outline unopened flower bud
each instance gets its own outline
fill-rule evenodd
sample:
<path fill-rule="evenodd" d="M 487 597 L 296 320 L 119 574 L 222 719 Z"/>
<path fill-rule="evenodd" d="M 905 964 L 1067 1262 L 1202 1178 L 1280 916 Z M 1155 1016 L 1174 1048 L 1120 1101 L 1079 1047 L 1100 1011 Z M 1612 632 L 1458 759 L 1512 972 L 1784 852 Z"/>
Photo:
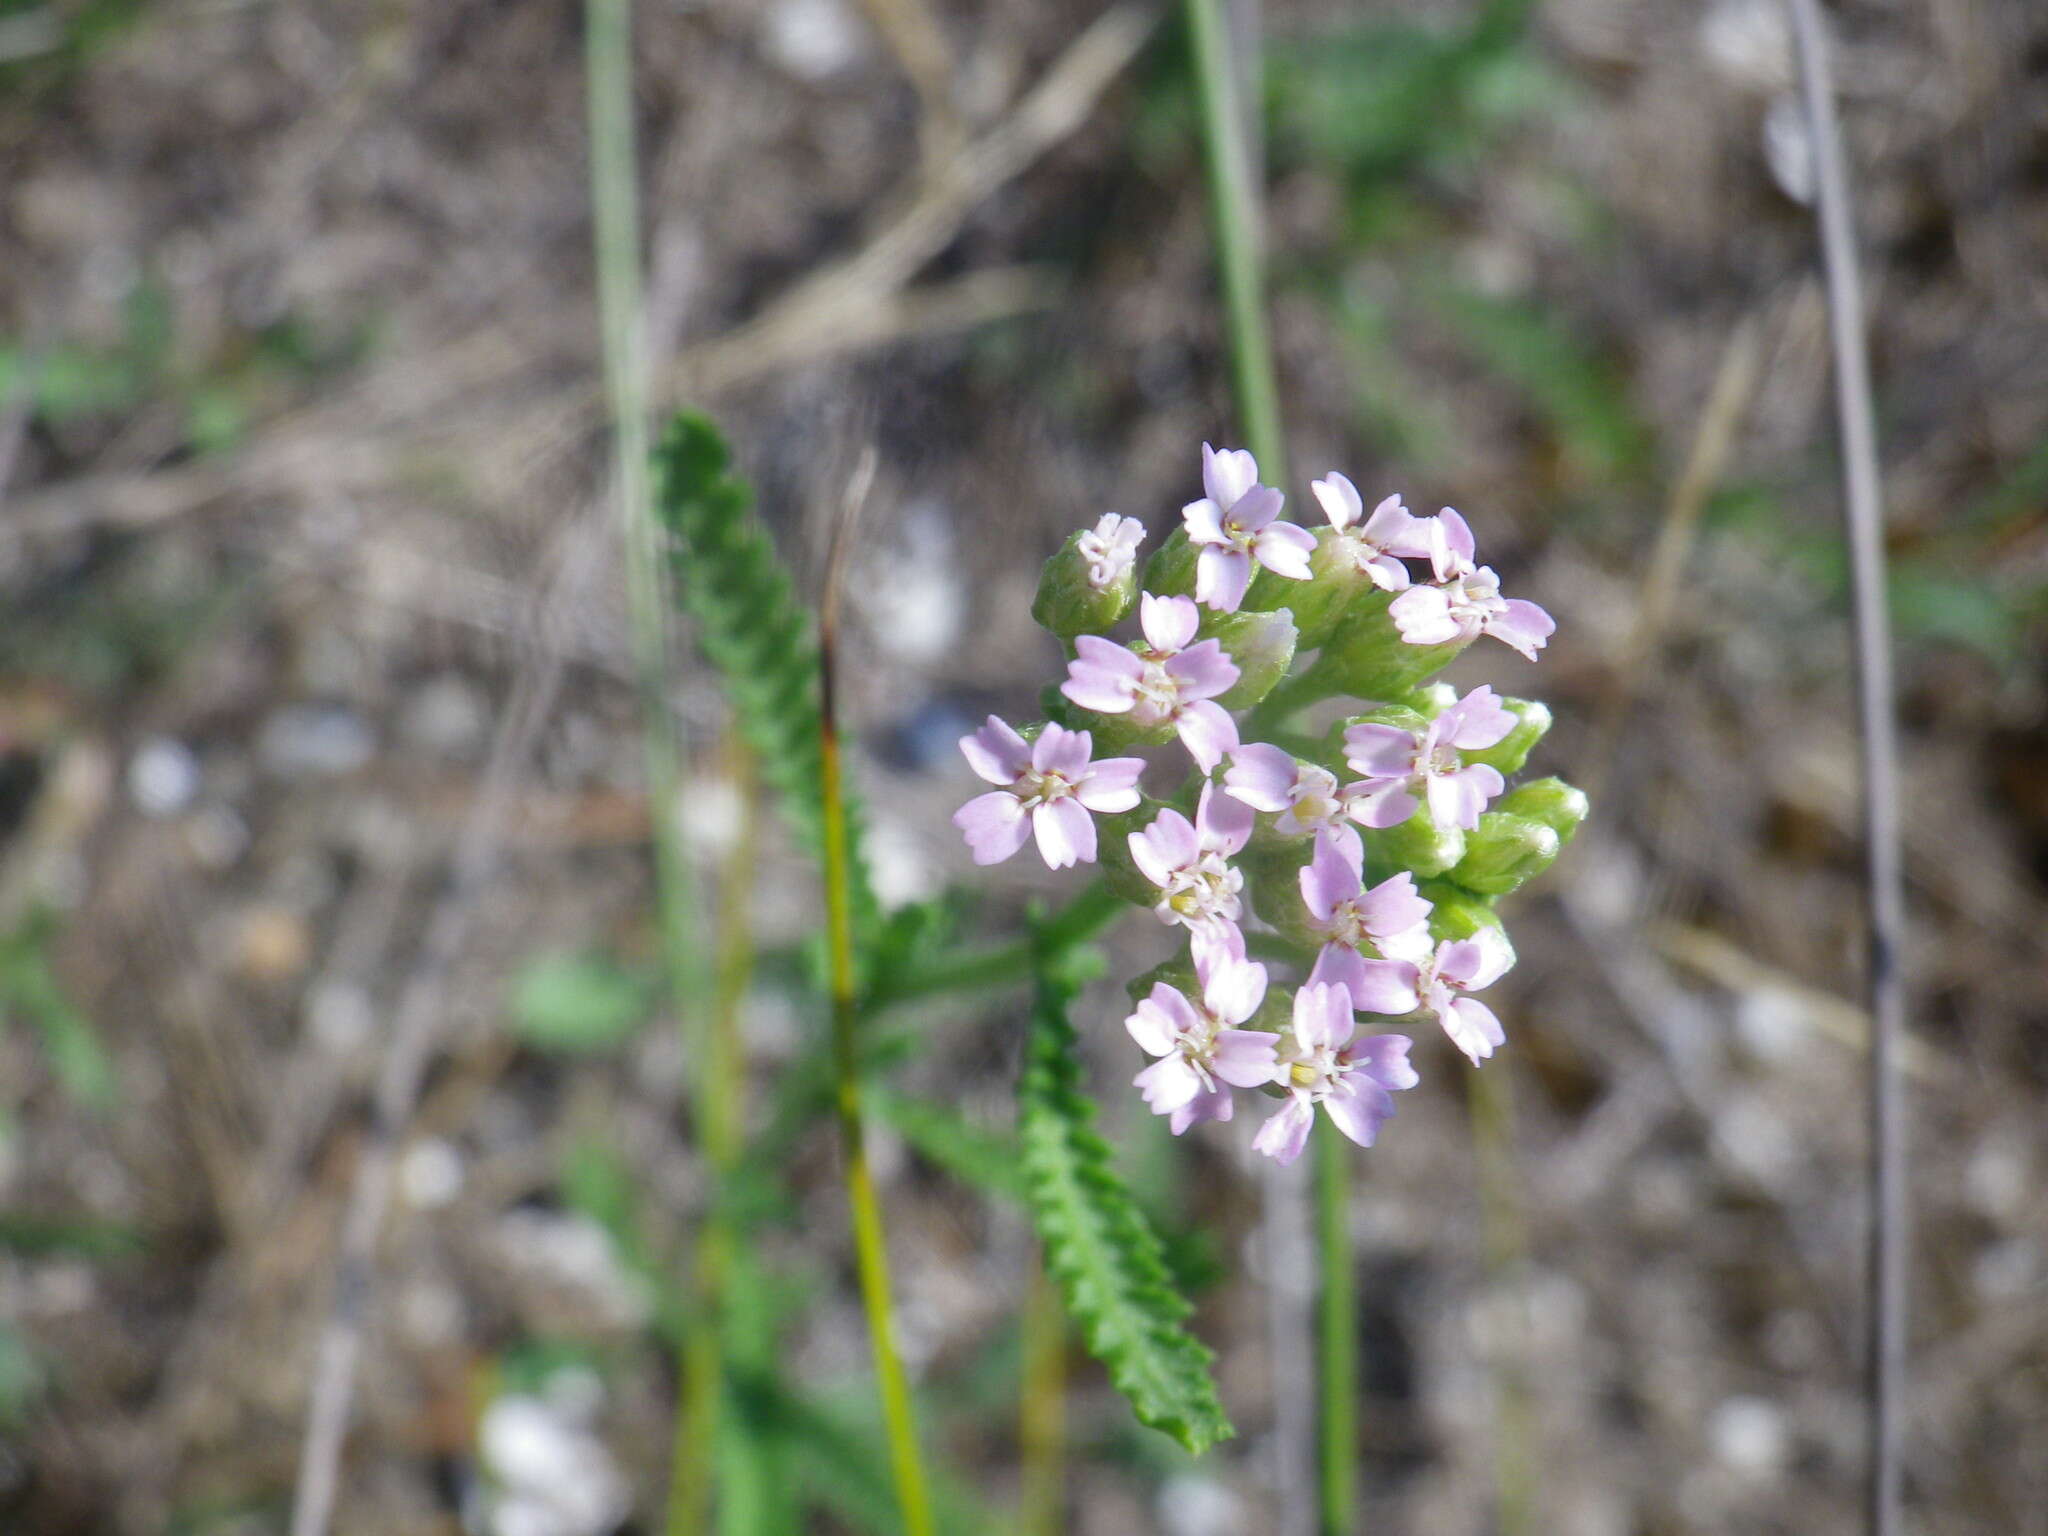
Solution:
<path fill-rule="evenodd" d="M 1489 898 L 1478 895 L 1447 880 L 1432 880 L 1419 884 L 1420 895 L 1432 904 L 1429 922 L 1431 936 L 1439 941 L 1470 939 L 1483 929 L 1491 929 L 1505 942 L 1505 929 Z"/>
<path fill-rule="evenodd" d="M 1588 814 L 1589 802 L 1584 792 L 1555 777 L 1529 781 L 1503 797 L 1496 806 L 1500 812 L 1526 818 L 1543 824 L 1556 833 L 1561 845 L 1569 843 Z"/>
<path fill-rule="evenodd" d="M 1297 647 L 1296 628 L 1289 610 L 1283 608 L 1272 611 L 1245 610 L 1206 618 L 1202 633 L 1218 641 L 1239 670 L 1239 681 L 1217 700 L 1225 709 L 1242 710 L 1259 704 L 1286 674 L 1293 662 Z"/>
<path fill-rule="evenodd" d="M 1535 746 L 1549 730 L 1552 720 L 1551 711 L 1541 702 L 1504 698 L 1499 703 L 1517 717 L 1517 724 L 1500 742 L 1489 748 L 1463 750 L 1462 755 L 1465 762 L 1490 766 L 1504 775 L 1513 774 L 1521 769 Z"/>
<path fill-rule="evenodd" d="M 1192 596 L 1195 590 L 1199 549 L 1189 538 L 1186 528 L 1182 526 L 1172 531 L 1146 562 L 1142 575 L 1142 590 L 1161 596 Z"/>
<path fill-rule="evenodd" d="M 1137 520 L 1112 513 L 1104 515 L 1093 527 L 1076 531 L 1045 564 L 1031 614 L 1038 623 L 1065 641 L 1084 633 L 1104 633 L 1128 614 L 1137 598 L 1136 551 L 1145 530 Z"/>
<path fill-rule="evenodd" d="M 1357 596 L 1326 641 L 1316 663 L 1305 676 L 1300 691 L 1307 698 L 1318 685 L 1324 694 L 1341 694 L 1368 700 L 1388 700 L 1406 696 L 1450 662 L 1471 643 L 1463 637 L 1439 644 L 1419 645 L 1405 640 L 1388 611 L 1394 595 L 1374 588 Z"/>
<path fill-rule="evenodd" d="M 1405 821 L 1391 828 L 1368 830 L 1364 835 L 1369 862 L 1374 869 L 1407 869 L 1421 877 L 1439 875 L 1451 869 L 1465 857 L 1468 836 L 1458 825 L 1438 825 L 1427 806 L 1421 806 Z"/>
<path fill-rule="evenodd" d="M 1529 818 L 1502 812 L 1490 812 L 1481 816 L 1477 830 L 1467 836 L 1465 855 L 1450 872 L 1449 878 L 1468 890 L 1488 897 L 1504 896 L 1549 867 L 1562 848 L 1562 840 L 1554 828 Z"/>

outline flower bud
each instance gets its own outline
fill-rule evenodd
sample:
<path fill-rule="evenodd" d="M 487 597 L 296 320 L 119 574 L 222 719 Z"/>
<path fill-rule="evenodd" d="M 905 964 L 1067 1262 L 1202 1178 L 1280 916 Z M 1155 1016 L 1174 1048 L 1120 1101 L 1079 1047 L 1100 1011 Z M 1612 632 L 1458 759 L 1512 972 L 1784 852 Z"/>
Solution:
<path fill-rule="evenodd" d="M 1129 613 L 1137 596 L 1135 548 L 1144 531 L 1136 520 L 1107 513 L 1095 526 L 1076 531 L 1044 565 L 1032 610 L 1034 620 L 1066 642 L 1083 633 L 1104 633 Z"/>
<path fill-rule="evenodd" d="M 1465 855 L 1450 872 L 1450 878 L 1465 889 L 1484 896 L 1496 897 L 1507 894 L 1549 867 L 1563 846 L 1561 837 L 1552 827 L 1526 817 L 1495 811 L 1481 815 L 1478 828 L 1467 837 Z"/>
<path fill-rule="evenodd" d="M 1231 614 L 1211 615 L 1205 618 L 1201 634 L 1217 640 L 1240 672 L 1239 681 L 1217 699 L 1224 708 L 1235 711 L 1251 707 L 1262 701 L 1288 672 L 1296 652 L 1296 630 L 1290 611 L 1284 608 L 1271 611 L 1242 610 Z"/>
<path fill-rule="evenodd" d="M 1274 928 L 1287 943 L 1310 948 L 1320 944 L 1321 938 L 1308 926 L 1309 914 L 1300 895 L 1301 870 L 1307 863 L 1313 846 L 1309 839 L 1280 839 L 1263 827 L 1236 860 L 1245 875 L 1245 887 L 1255 914 Z"/>
<path fill-rule="evenodd" d="M 1418 888 L 1421 895 L 1433 904 L 1429 924 L 1432 937 L 1440 941 L 1469 939 L 1482 928 L 1493 928 L 1505 939 L 1505 928 L 1488 899 L 1445 880 L 1422 882 Z"/>
<path fill-rule="evenodd" d="M 1107 714 L 1077 706 L 1054 685 L 1041 690 L 1041 706 L 1048 718 L 1071 730 L 1084 730 L 1090 733 L 1096 752 L 1100 755 L 1115 755 L 1137 747 L 1162 745 L 1174 739 L 1174 728 L 1170 723 L 1148 728 L 1138 726 L 1129 714 Z"/>
<path fill-rule="evenodd" d="M 1421 878 L 1439 875 L 1459 864 L 1466 852 L 1467 834 L 1456 826 L 1439 827 L 1425 803 L 1405 822 L 1387 829 L 1368 829 L 1363 833 L 1369 866 L 1377 879 L 1406 869 Z"/>
<path fill-rule="evenodd" d="M 1159 596 L 1194 596 L 1199 549 L 1190 541 L 1184 524 L 1173 531 L 1147 561 L 1143 572 L 1142 589 Z"/>
<path fill-rule="evenodd" d="M 1584 792 L 1553 776 L 1521 785 L 1497 802 L 1496 811 L 1542 823 L 1557 834 L 1561 846 L 1569 843 L 1588 814 L 1589 802 Z"/>
<path fill-rule="evenodd" d="M 1126 986 L 1127 993 L 1134 1004 L 1148 997 L 1153 987 L 1162 982 L 1191 999 L 1201 997 L 1201 986 L 1190 955 L 1182 953 L 1129 980 Z"/>
<path fill-rule="evenodd" d="M 1550 728 L 1552 718 L 1550 710 L 1541 702 L 1502 697 L 1500 704 L 1518 717 L 1518 724 L 1495 746 L 1483 749 L 1463 749 L 1461 755 L 1465 763 L 1487 765 L 1508 776 L 1523 768 L 1530 753 Z"/>
<path fill-rule="evenodd" d="M 1388 611 L 1394 595 L 1374 588 L 1359 595 L 1325 642 L 1320 655 L 1296 691 L 1306 701 L 1319 686 L 1323 695 L 1338 694 L 1369 700 L 1389 700 L 1406 696 L 1462 652 L 1472 642 L 1462 639 L 1435 645 L 1416 645 L 1405 641 Z"/>
<path fill-rule="evenodd" d="M 1380 590 L 1347 549 L 1337 529 L 1326 527 L 1315 530 L 1316 547 L 1310 558 L 1311 577 L 1305 582 L 1285 582 L 1286 591 L 1273 594 L 1293 610 L 1302 648 L 1323 646 L 1354 606 Z M 1247 600 L 1254 607 L 1264 595 L 1259 589 L 1271 574 L 1262 572 Z"/>

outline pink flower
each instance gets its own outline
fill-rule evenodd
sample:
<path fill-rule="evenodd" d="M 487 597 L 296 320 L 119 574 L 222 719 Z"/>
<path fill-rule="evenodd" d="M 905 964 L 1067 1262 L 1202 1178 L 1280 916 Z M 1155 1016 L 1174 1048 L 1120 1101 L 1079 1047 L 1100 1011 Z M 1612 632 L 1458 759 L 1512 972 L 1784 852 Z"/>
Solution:
<path fill-rule="evenodd" d="M 1336 534 L 1335 542 L 1356 569 L 1384 591 L 1399 592 L 1408 588 L 1412 580 L 1400 557 L 1427 558 L 1431 551 L 1425 523 L 1408 512 L 1398 495 L 1386 496 L 1366 518 L 1362 498 L 1350 479 L 1334 471 L 1324 479 L 1312 482 L 1311 488 Z"/>
<path fill-rule="evenodd" d="M 1386 963 L 1384 1007 L 1367 1005 L 1374 1012 L 1397 1014 L 1423 1009 L 1434 1014 L 1453 1043 L 1477 1065 L 1504 1042 L 1504 1032 L 1497 1017 L 1488 1006 L 1465 994 L 1485 988 L 1511 968 L 1515 957 L 1504 936 L 1496 928 L 1482 927 L 1469 939 L 1443 942 L 1418 962 L 1396 961 Z"/>
<path fill-rule="evenodd" d="M 1124 579 L 1134 566 L 1137 547 L 1143 540 L 1145 529 L 1137 519 L 1106 512 L 1094 527 L 1081 533 L 1075 544 L 1076 551 L 1087 564 L 1089 586 L 1097 591 L 1106 591 Z"/>
<path fill-rule="evenodd" d="M 1554 621 L 1538 604 L 1501 598 L 1498 575 L 1491 568 L 1474 565 L 1475 546 L 1469 527 L 1458 513 L 1446 507 L 1430 524 L 1431 558 L 1437 585 L 1411 587 L 1396 597 L 1389 610 L 1404 642 L 1423 646 L 1473 640 L 1482 633 L 1497 638 L 1533 661 L 1556 627 Z"/>
<path fill-rule="evenodd" d="M 1259 484 L 1256 461 L 1247 450 L 1215 450 L 1203 444 L 1204 498 L 1186 505 L 1183 510 L 1189 540 L 1199 548 L 1196 573 L 1196 599 L 1221 612 L 1236 612 L 1251 580 L 1253 560 L 1280 575 L 1296 580 L 1310 577 L 1309 558 L 1316 544 L 1309 530 L 1276 521 L 1284 499 L 1279 490 Z"/>
<path fill-rule="evenodd" d="M 1273 829 L 1285 837 L 1312 835 L 1358 846 L 1358 835 L 1347 819 L 1354 785 L 1340 790 L 1335 775 L 1315 763 L 1298 761 L 1279 747 L 1256 743 L 1235 750 L 1223 781 L 1226 792 L 1258 811 L 1277 814 Z"/>
<path fill-rule="evenodd" d="M 992 864 L 1011 857 L 1033 833 L 1042 856 L 1053 870 L 1096 859 L 1097 837 L 1090 814 L 1129 811 L 1139 805 L 1138 779 L 1145 765 L 1141 758 L 1122 758 L 1091 762 L 1091 734 L 1048 723 L 1033 744 L 993 714 L 980 730 L 960 740 L 961 751 L 979 777 L 1002 787 L 967 802 L 953 816 L 978 864 Z"/>
<path fill-rule="evenodd" d="M 1229 1087 L 1257 1087 L 1273 1080 L 1276 1068 L 1274 1033 L 1236 1028 L 1257 1013 L 1268 989 L 1265 966 L 1245 959 L 1241 947 L 1223 944 L 1197 954 L 1196 965 L 1202 995 L 1193 1002 L 1178 989 L 1160 981 L 1124 1022 L 1139 1047 L 1157 1059 L 1132 1080 L 1153 1113 L 1169 1115 L 1171 1132 L 1177 1136 L 1193 1124 L 1206 1120 L 1229 1121 L 1234 1109 Z"/>
<path fill-rule="evenodd" d="M 1378 1006 L 1386 991 L 1362 953 L 1369 947 L 1377 954 L 1419 958 L 1430 948 L 1426 924 L 1432 908 L 1416 891 L 1412 874 L 1404 871 L 1367 890 L 1362 883 L 1362 858 L 1333 840 L 1318 840 L 1310 863 L 1299 872 L 1300 889 L 1312 920 L 1309 926 L 1325 940 L 1311 980 L 1350 985 L 1356 1006 L 1371 1012 L 1388 1011 Z"/>
<path fill-rule="evenodd" d="M 1205 774 L 1239 743 L 1235 721 L 1214 699 L 1236 684 L 1240 672 L 1215 639 L 1194 641 L 1200 615 L 1195 603 L 1184 597 L 1159 597 L 1148 593 L 1141 596 L 1141 625 L 1147 645 L 1136 651 L 1097 636 L 1081 635 L 1075 639 L 1076 654 L 1061 692 L 1077 705 L 1106 714 L 1129 713 L 1136 724 L 1146 730 L 1171 723 Z"/>
<path fill-rule="evenodd" d="M 1241 912 L 1242 873 L 1227 862 L 1244 847 L 1253 826 L 1252 809 L 1227 796 L 1217 794 L 1213 784 L 1204 787 L 1194 823 L 1172 808 L 1164 811 L 1144 830 L 1128 835 L 1130 853 L 1144 876 L 1162 892 L 1153 909 L 1163 923 L 1185 925 L 1197 943 L 1198 961 L 1202 947 L 1232 940 Z"/>
<path fill-rule="evenodd" d="M 1287 1086 L 1287 1100 L 1256 1134 L 1253 1148 L 1289 1165 L 1304 1149 L 1318 1103 L 1341 1133 L 1361 1146 L 1371 1146 L 1380 1125 L 1395 1113 L 1391 1093 L 1412 1087 L 1420 1080 L 1407 1059 L 1412 1041 L 1401 1035 L 1379 1035 L 1357 1038 L 1351 998 L 1344 986 L 1309 983 L 1295 993 L 1291 1036 L 1282 1039 L 1275 1080 Z"/>
<path fill-rule="evenodd" d="M 1344 737 L 1348 765 L 1364 777 L 1351 813 L 1365 826 L 1380 828 L 1399 826 L 1414 813 L 1418 796 L 1425 796 L 1435 825 L 1473 830 L 1487 802 L 1502 792 L 1505 783 L 1498 770 L 1483 764 L 1464 765 L 1459 749 L 1480 750 L 1499 744 L 1515 727 L 1518 718 L 1498 702 L 1489 685 L 1481 685 L 1444 710 L 1419 734 L 1391 724 L 1363 723 L 1348 727 Z"/>

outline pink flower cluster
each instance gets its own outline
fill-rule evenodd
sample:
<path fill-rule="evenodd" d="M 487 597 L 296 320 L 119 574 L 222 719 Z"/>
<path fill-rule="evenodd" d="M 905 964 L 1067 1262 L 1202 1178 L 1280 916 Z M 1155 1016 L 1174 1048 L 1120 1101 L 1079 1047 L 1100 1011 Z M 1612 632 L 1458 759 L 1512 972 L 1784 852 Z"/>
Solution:
<path fill-rule="evenodd" d="M 1498 768 L 1464 758 L 1503 743 L 1520 719 L 1485 685 L 1459 697 L 1439 689 L 1424 715 L 1403 707 L 1381 713 L 1422 725 L 1357 721 L 1342 733 L 1343 760 L 1355 780 L 1268 742 L 1245 742 L 1224 698 L 1248 675 L 1212 628 L 1243 605 L 1261 568 L 1286 583 L 1322 580 L 1323 570 L 1394 595 L 1379 619 L 1405 646 L 1444 646 L 1491 634 L 1533 660 L 1555 627 L 1539 606 L 1501 597 L 1495 572 L 1477 564 L 1472 531 L 1455 510 L 1418 518 L 1390 495 L 1368 512 L 1352 481 L 1334 472 L 1311 486 L 1329 526 L 1319 534 L 1281 519 L 1283 492 L 1262 484 L 1249 452 L 1202 448 L 1203 496 L 1182 509 L 1193 595 L 1139 594 L 1135 639 L 1075 634 L 1061 695 L 1113 741 L 1180 741 L 1201 784 L 1192 817 L 1158 801 L 1142 826 L 1126 821 L 1112 864 L 1150 896 L 1158 920 L 1187 931 L 1190 968 L 1155 981 L 1124 1022 L 1150 1063 L 1134 1079 L 1145 1103 L 1179 1134 L 1199 1122 L 1232 1119 L 1235 1090 L 1257 1090 L 1278 1103 L 1252 1144 L 1284 1163 L 1300 1155 L 1319 1105 L 1342 1135 L 1368 1146 L 1393 1110 L 1392 1093 L 1416 1085 L 1407 1035 L 1361 1032 L 1359 1016 L 1432 1018 L 1476 1065 L 1504 1040 L 1497 1016 L 1473 995 L 1509 969 L 1514 955 L 1497 926 L 1432 931 L 1433 906 L 1408 869 L 1369 871 L 1362 832 L 1397 828 L 1420 814 L 1447 835 L 1472 831 L 1506 784 Z M 1095 757 L 1092 731 L 1051 723 L 1021 733 L 996 716 L 960 744 L 971 768 L 992 786 L 954 816 L 977 864 L 1001 862 L 1032 839 L 1052 869 L 1098 859 L 1096 818 L 1140 811 L 1143 758 Z M 1252 915 L 1242 855 L 1256 843 L 1296 871 L 1275 921 L 1287 940 L 1314 945 L 1313 968 L 1289 998 L 1247 948 Z M 1128 576 L 1142 529 L 1111 514 L 1073 541 L 1087 587 L 1101 593 Z M 1418 581 L 1406 561 L 1427 562 L 1428 576 Z"/>

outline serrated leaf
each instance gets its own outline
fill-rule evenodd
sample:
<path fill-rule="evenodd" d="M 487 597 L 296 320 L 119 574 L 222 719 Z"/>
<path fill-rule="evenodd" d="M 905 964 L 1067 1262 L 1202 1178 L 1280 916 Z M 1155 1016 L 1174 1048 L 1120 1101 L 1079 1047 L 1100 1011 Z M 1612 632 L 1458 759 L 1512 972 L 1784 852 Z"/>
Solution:
<path fill-rule="evenodd" d="M 1061 1282 L 1069 1313 L 1140 1421 L 1167 1434 L 1195 1455 L 1235 1433 L 1221 1407 L 1210 1372 L 1212 1352 L 1184 1328 L 1193 1305 L 1173 1287 L 1160 1240 L 1111 1166 L 1110 1148 L 1093 1126 L 1094 1106 L 1083 1092 L 1067 1010 L 1079 987 L 1071 971 L 1042 960 L 1020 1091 L 1019 1133 L 1030 1204 L 1049 1269 Z"/>
<path fill-rule="evenodd" d="M 696 622 L 699 646 L 720 676 L 737 724 L 794 835 L 813 856 L 822 860 L 820 668 L 814 625 L 752 504 L 751 488 L 731 473 L 729 449 L 715 427 L 701 415 L 677 415 L 654 455 L 654 508 L 674 542 L 671 562 L 678 599 Z M 847 811 L 854 927 L 858 947 L 864 955 L 879 921 L 880 910 L 862 855 L 862 823 L 857 806 L 849 800 Z"/>
<path fill-rule="evenodd" d="M 515 980 L 510 1001 L 512 1031 L 525 1043 L 545 1051 L 573 1054 L 598 1053 L 621 1045 L 637 1031 L 650 1015 L 654 998 L 646 980 L 599 956 L 547 955 L 528 963 Z"/>

